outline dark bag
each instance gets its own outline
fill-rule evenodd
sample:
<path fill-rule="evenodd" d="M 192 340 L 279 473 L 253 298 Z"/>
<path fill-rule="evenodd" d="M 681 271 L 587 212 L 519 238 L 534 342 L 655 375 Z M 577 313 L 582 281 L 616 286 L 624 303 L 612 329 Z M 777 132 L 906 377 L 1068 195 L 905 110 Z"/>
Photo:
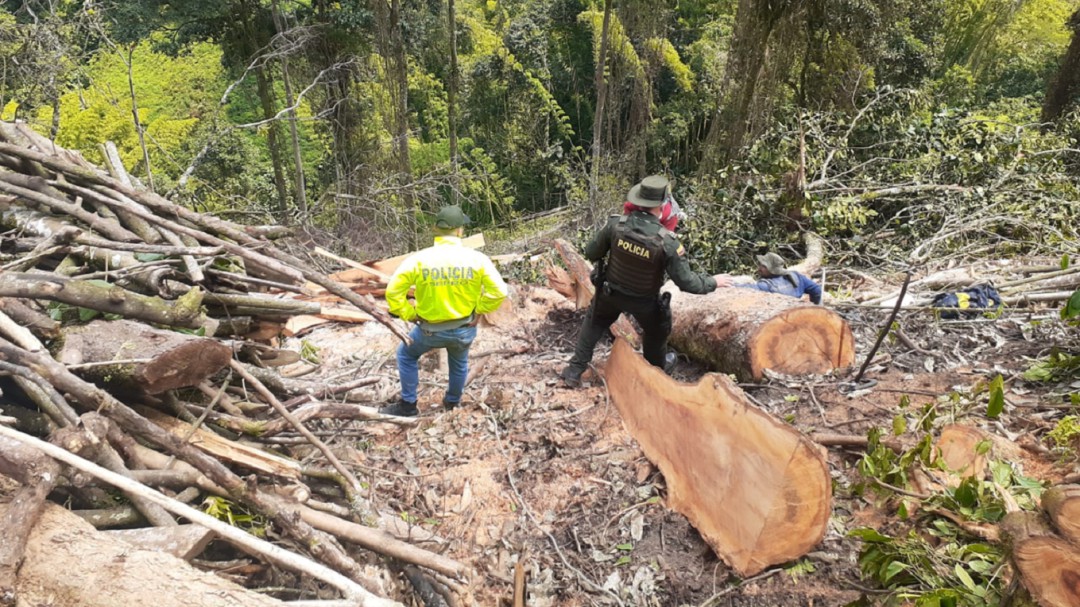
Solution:
<path fill-rule="evenodd" d="M 1001 308 L 1002 302 L 999 294 L 993 286 L 988 284 L 981 284 L 956 292 L 939 293 L 931 302 L 931 306 L 938 309 L 939 316 L 943 319 L 957 319 L 962 315 L 966 317 L 974 317 L 986 311 L 996 311 Z"/>
<path fill-rule="evenodd" d="M 603 258 L 597 261 L 592 270 L 590 276 L 591 281 L 594 287 L 597 291 L 601 290 L 606 279 L 605 263 L 605 259 Z"/>

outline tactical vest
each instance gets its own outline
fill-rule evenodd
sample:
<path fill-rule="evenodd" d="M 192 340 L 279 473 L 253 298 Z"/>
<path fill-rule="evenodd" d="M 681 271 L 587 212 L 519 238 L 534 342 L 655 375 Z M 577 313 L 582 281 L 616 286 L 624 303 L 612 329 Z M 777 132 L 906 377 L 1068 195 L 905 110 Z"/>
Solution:
<path fill-rule="evenodd" d="M 669 232 L 662 226 L 657 234 L 649 236 L 633 230 L 627 222 L 629 215 L 624 215 L 620 219 L 613 232 L 606 277 L 612 288 L 626 294 L 646 297 L 655 295 L 662 285 L 667 260 L 664 248 L 664 235 Z"/>

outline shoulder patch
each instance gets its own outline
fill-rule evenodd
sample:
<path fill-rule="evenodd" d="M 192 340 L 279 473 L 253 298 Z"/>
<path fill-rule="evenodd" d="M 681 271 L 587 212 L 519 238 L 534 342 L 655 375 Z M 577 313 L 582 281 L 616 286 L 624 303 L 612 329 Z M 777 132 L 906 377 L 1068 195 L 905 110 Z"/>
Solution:
<path fill-rule="evenodd" d="M 682 244 L 679 244 L 679 245 L 676 252 L 678 256 L 684 256 L 685 254 L 685 249 Z"/>

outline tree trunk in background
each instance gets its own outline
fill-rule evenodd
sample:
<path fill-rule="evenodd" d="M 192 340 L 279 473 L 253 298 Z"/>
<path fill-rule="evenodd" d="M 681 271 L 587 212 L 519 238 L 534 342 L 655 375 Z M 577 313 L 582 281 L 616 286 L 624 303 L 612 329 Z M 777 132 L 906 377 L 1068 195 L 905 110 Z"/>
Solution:
<path fill-rule="evenodd" d="M 456 9 L 455 0 L 447 0 L 450 63 L 447 86 L 448 110 L 449 152 L 452 178 L 451 199 L 452 203 L 457 204 L 458 151 L 456 113 L 456 99 L 458 70 L 456 28 Z"/>
<path fill-rule="evenodd" d="M 1056 121 L 1065 113 L 1070 104 L 1080 96 L 1080 9 L 1072 15 L 1067 24 L 1073 33 L 1071 43 L 1062 59 L 1056 78 L 1052 82 L 1047 93 L 1042 110 L 1042 121 L 1047 122 Z"/>
<path fill-rule="evenodd" d="M 702 174 L 710 173 L 723 166 L 736 155 L 745 142 L 749 117 L 766 61 L 769 40 L 777 23 L 792 6 L 791 0 L 740 0 L 736 15 L 733 39 L 725 70 L 722 96 L 704 145 L 702 160 L 699 170 Z"/>
<path fill-rule="evenodd" d="M 263 112 L 264 119 L 271 121 L 267 125 L 267 143 L 271 157 L 273 168 L 275 189 L 277 193 L 279 219 L 288 224 L 288 200 L 281 155 L 278 144 L 277 127 L 275 104 L 272 96 L 271 87 L 272 83 L 264 68 L 260 67 L 255 69 L 257 84 L 257 90 Z"/>
<path fill-rule="evenodd" d="M 134 123 L 140 144 L 145 165 L 147 180 L 147 186 L 151 192 L 155 190 L 150 159 L 144 133 L 144 129 L 139 116 L 137 100 L 133 75 L 133 61 L 134 45 L 128 48 L 127 55 L 125 62 L 127 70 L 127 77 L 131 102 L 132 114 Z"/>
<path fill-rule="evenodd" d="M 307 211 L 306 191 L 301 150 L 296 122 L 296 109 L 289 109 L 288 113 L 294 165 L 294 197 L 298 211 L 301 217 L 301 221 L 306 221 Z M 293 108 L 294 102 L 288 68 L 288 57 L 284 55 L 281 59 L 282 78 L 287 107 Z M 278 4 L 275 0 L 272 7 L 272 15 L 276 30 L 280 35 L 287 29 L 287 25 L 281 12 Z"/>
<path fill-rule="evenodd" d="M 605 0 L 601 36 L 594 78 L 597 94 L 597 103 L 593 122 L 592 163 L 590 174 L 589 199 L 590 210 L 595 210 L 598 193 L 598 182 L 600 169 L 601 153 L 602 129 L 607 93 L 607 84 L 605 76 L 605 71 L 612 6 L 612 0 Z"/>

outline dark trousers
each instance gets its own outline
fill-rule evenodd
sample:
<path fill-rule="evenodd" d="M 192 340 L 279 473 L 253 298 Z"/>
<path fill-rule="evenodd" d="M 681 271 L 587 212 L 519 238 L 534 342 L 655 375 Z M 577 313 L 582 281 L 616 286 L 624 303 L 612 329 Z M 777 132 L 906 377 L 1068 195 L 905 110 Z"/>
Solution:
<path fill-rule="evenodd" d="M 581 374 L 592 360 L 596 344 L 615 321 L 622 312 L 632 315 L 639 323 L 644 333 L 642 347 L 644 358 L 653 365 L 663 369 L 668 336 L 671 328 L 669 315 L 662 308 L 657 297 L 632 297 L 607 289 L 599 289 L 596 294 L 582 324 L 574 354 L 569 364 L 571 370 Z"/>

